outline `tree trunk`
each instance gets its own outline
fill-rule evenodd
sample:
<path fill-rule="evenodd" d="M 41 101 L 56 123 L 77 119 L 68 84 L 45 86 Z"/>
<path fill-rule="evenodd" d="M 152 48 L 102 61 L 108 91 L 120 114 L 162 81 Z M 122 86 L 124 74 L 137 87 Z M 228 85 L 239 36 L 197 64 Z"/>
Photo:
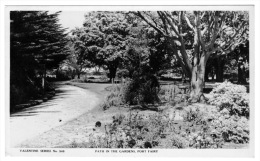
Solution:
<path fill-rule="evenodd" d="M 216 68 L 211 69 L 211 81 L 213 82 L 215 79 L 215 70 L 213 70 Z"/>
<path fill-rule="evenodd" d="M 207 68 L 206 66 L 205 73 L 205 79 L 204 77 L 206 83 L 207 81 L 208 83 L 209 79 L 210 67 Z"/>
<path fill-rule="evenodd" d="M 113 67 L 109 68 L 109 75 L 110 81 L 111 83 L 113 78 L 114 79 L 116 75 L 116 72 L 117 68 L 111 68 Z"/>
<path fill-rule="evenodd" d="M 245 71 L 244 65 L 242 63 L 238 63 L 238 83 L 241 84 L 246 84 L 246 80 Z"/>
<path fill-rule="evenodd" d="M 42 80 L 42 85 L 43 91 L 45 94 L 46 82 L 46 67 L 44 63 L 43 67 L 43 71 Z"/>
<path fill-rule="evenodd" d="M 209 54 L 201 50 L 200 45 L 200 32 L 197 31 L 200 29 L 197 29 L 195 33 L 194 42 L 194 55 L 192 68 L 191 73 L 190 96 L 189 100 L 192 102 L 198 102 L 202 101 L 200 97 L 204 97 L 203 93 L 203 89 L 205 81 L 205 77 L 206 63 L 208 59 L 208 56 Z M 199 21 L 197 21 L 197 22 L 196 27 L 200 26 L 199 25 Z"/>
<path fill-rule="evenodd" d="M 216 69 L 216 82 L 223 82 L 224 80 L 224 62 L 222 58 L 220 57 L 217 58 Z"/>
<path fill-rule="evenodd" d="M 182 72 L 182 84 L 186 83 L 186 77 L 185 72 Z"/>
<path fill-rule="evenodd" d="M 80 73 L 78 73 L 77 76 L 78 79 L 80 79 Z"/>
<path fill-rule="evenodd" d="M 201 101 L 201 97 L 203 96 L 203 89 L 205 81 L 204 82 L 205 72 L 205 66 L 206 62 L 202 63 L 201 63 L 193 67 L 192 71 L 191 84 L 190 100 L 193 102 L 196 102 Z"/>

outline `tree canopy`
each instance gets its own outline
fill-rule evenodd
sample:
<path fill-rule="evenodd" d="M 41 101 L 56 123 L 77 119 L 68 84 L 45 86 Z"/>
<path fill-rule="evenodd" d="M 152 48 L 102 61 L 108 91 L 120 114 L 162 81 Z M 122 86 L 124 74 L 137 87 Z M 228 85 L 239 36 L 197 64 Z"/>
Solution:
<path fill-rule="evenodd" d="M 11 21 L 10 28 L 10 50 L 11 72 L 11 88 L 25 88 L 25 86 L 30 86 L 33 88 L 39 88 L 40 86 L 36 81 L 39 76 L 45 73 L 44 69 L 50 69 L 58 66 L 61 61 L 66 58 L 67 55 L 64 47 L 67 43 L 65 31 L 58 22 L 58 18 L 59 12 L 54 13 L 50 14 L 46 11 L 11 11 L 10 14 Z M 29 95 L 31 90 L 26 94 Z M 12 94 L 11 97 L 12 100 Z"/>
<path fill-rule="evenodd" d="M 248 38 L 248 31 L 249 27 L 248 12 L 224 11 L 175 11 L 171 12 L 167 11 L 161 11 L 153 12 L 147 11 L 143 12 L 139 11 L 133 13 L 141 18 L 155 30 L 166 38 L 172 42 L 172 49 L 174 52 L 179 64 L 181 65 L 183 70 L 190 79 L 191 81 L 191 98 L 198 100 L 203 94 L 202 90 L 204 85 L 204 79 L 206 63 L 209 57 L 214 54 L 225 54 L 230 53 L 239 45 L 246 42 Z"/>

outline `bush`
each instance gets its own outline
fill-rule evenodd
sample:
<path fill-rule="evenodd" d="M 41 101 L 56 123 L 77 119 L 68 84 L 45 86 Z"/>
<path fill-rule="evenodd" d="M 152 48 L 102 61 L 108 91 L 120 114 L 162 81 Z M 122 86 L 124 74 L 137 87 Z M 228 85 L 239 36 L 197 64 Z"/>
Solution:
<path fill-rule="evenodd" d="M 227 142 L 242 143 L 249 143 L 249 119 L 248 121 L 249 115 L 249 96 L 246 92 L 246 87 L 240 85 L 236 85 L 229 82 L 225 82 L 213 89 L 214 90 L 210 93 L 213 97 L 209 99 L 209 103 L 218 107 L 218 112 L 214 113 L 212 120 L 212 125 L 215 129 L 215 131 L 222 135 L 223 139 Z"/>
<path fill-rule="evenodd" d="M 159 93 L 159 83 L 156 77 L 152 75 L 145 75 L 141 77 L 135 77 L 129 81 L 124 84 L 122 88 L 122 98 L 124 103 L 131 105 L 155 103 L 155 102 L 159 102 L 158 91 Z"/>
<path fill-rule="evenodd" d="M 110 94 L 106 97 L 106 101 L 103 105 L 103 109 L 107 109 L 112 106 L 129 105 L 134 105 L 147 104 L 152 103 L 159 102 L 158 92 L 159 90 L 159 84 L 156 78 L 156 77 L 151 76 L 140 79 L 134 78 L 136 79 L 130 79 L 127 81 L 118 86 L 118 85 L 110 89 Z"/>
<path fill-rule="evenodd" d="M 117 72 L 117 77 L 120 78 L 125 77 L 129 77 L 129 71 L 126 69 L 122 69 Z"/>
<path fill-rule="evenodd" d="M 177 124 L 172 120 L 169 119 L 169 116 L 162 113 L 158 113 L 150 115 L 146 115 L 135 113 L 130 113 L 128 116 L 122 115 L 113 116 L 113 120 L 111 124 L 105 125 L 106 133 L 104 136 L 91 136 L 85 147 L 92 148 L 157 148 L 220 148 L 223 144 L 224 139 L 222 139 L 222 135 L 216 134 L 213 129 L 208 124 L 204 124 L 193 121 L 189 122 L 184 122 L 181 124 Z"/>
<path fill-rule="evenodd" d="M 236 115 L 230 116 L 228 111 L 226 110 L 222 110 L 221 112 L 216 114 L 214 119 L 212 121 L 211 125 L 214 130 L 215 133 L 222 136 L 225 142 L 244 143 L 248 143 L 249 141 L 249 123 L 248 119 L 244 117 L 240 117 Z"/>
<path fill-rule="evenodd" d="M 229 111 L 230 115 L 234 115 L 243 116 L 247 118 L 249 117 L 249 96 L 247 92 L 246 91 L 246 87 L 241 85 L 236 85 L 229 82 L 224 82 L 212 90 L 212 92 L 210 93 L 212 96 L 208 101 L 210 104 L 215 105 L 219 108 L 219 111 L 225 109 Z"/>
<path fill-rule="evenodd" d="M 105 101 L 102 106 L 104 110 L 105 110 L 111 107 L 115 106 L 119 106 L 124 104 L 122 100 L 121 91 L 121 87 L 119 86 L 113 86 L 109 88 L 110 93 L 109 94 L 106 98 Z"/>
<path fill-rule="evenodd" d="M 181 93 L 181 90 L 177 87 L 179 86 L 173 85 L 164 85 L 160 88 L 159 95 L 160 100 L 164 101 L 168 101 L 169 102 L 174 100 L 177 95 L 177 94 Z"/>
<path fill-rule="evenodd" d="M 12 112 L 16 110 L 15 107 L 16 105 L 27 102 L 28 101 L 31 99 L 37 98 L 38 96 L 42 94 L 42 89 L 36 86 L 34 86 L 31 84 L 26 84 L 28 85 L 20 86 L 20 87 L 15 85 L 11 85 L 10 88 L 10 111 Z M 46 84 L 47 91 L 51 89 L 52 88 L 50 85 L 49 87 L 47 83 Z"/>

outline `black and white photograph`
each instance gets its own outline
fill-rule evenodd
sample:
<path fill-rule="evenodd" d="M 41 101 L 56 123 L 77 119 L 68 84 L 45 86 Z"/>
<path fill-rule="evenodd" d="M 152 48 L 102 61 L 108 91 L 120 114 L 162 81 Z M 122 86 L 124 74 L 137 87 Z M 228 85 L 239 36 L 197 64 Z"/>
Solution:
<path fill-rule="evenodd" d="M 239 155 L 252 157 L 254 148 L 254 119 L 251 115 L 254 111 L 253 83 L 254 57 L 253 40 L 254 30 L 252 26 L 254 19 L 254 8 L 250 6 L 181 6 L 152 7 L 140 6 L 136 8 L 127 7 L 95 8 L 74 7 L 70 8 L 56 6 L 55 8 L 18 6 L 6 8 L 7 38 L 7 56 L 9 61 L 8 80 L 8 107 L 6 107 L 6 154 L 13 156 L 32 155 L 61 155 L 69 150 L 91 150 L 93 154 L 97 156 L 106 153 L 147 155 L 159 155 L 160 151 L 181 149 L 198 151 L 205 149 L 213 151 L 223 150 L 239 152 L 246 151 Z"/>

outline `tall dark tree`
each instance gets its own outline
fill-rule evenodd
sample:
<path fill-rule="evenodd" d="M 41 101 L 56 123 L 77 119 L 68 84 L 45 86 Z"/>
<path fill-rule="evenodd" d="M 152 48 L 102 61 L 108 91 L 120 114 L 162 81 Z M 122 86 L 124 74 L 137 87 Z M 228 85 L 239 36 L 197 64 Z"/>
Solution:
<path fill-rule="evenodd" d="M 10 28 L 10 57 L 11 79 L 10 77 L 11 88 L 18 88 L 22 91 L 24 91 L 24 95 L 30 95 L 33 90 L 22 90 L 29 86 L 35 89 L 44 88 L 46 72 L 46 70 L 55 67 L 57 67 L 59 62 L 65 59 L 66 55 L 64 51 L 64 47 L 66 43 L 66 37 L 65 31 L 58 22 L 58 18 L 59 12 L 53 13 L 55 14 L 50 14 L 46 11 L 11 11 L 10 14 L 11 21 Z M 41 83 L 36 81 L 39 77 L 40 74 L 44 80 Z M 20 95 L 13 96 L 11 92 L 11 104 L 16 98 L 15 97 Z"/>

